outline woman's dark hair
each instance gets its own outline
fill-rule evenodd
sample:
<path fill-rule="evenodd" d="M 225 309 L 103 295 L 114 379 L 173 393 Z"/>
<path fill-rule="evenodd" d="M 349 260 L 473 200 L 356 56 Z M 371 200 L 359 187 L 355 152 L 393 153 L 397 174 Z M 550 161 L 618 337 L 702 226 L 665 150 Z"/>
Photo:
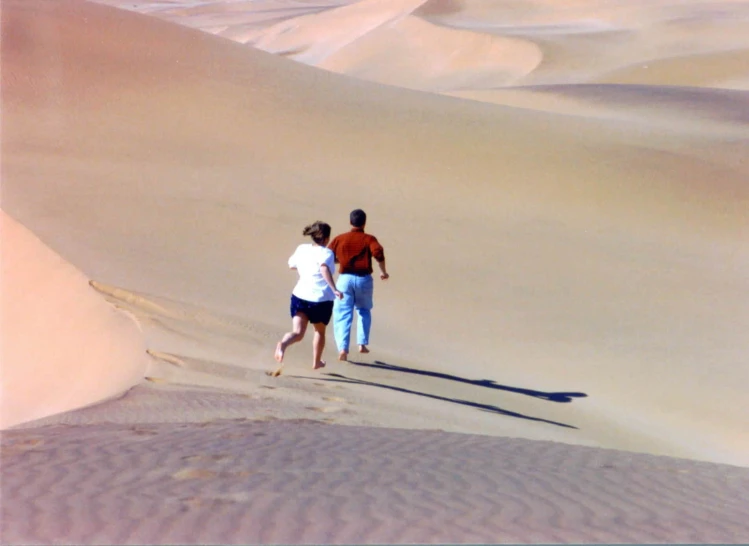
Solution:
<path fill-rule="evenodd" d="M 331 226 L 325 222 L 317 221 L 312 224 L 305 227 L 303 231 L 303 236 L 310 236 L 315 243 L 322 245 L 325 240 L 330 237 L 331 231 Z"/>
<path fill-rule="evenodd" d="M 365 226 L 367 217 L 365 212 L 360 209 L 354 209 L 350 214 L 350 224 L 354 227 L 360 228 Z"/>

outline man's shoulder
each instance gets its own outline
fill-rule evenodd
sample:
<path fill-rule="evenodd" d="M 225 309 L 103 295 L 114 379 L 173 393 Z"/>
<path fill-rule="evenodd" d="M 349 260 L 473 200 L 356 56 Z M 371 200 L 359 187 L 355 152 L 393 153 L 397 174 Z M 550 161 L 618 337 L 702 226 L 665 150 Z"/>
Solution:
<path fill-rule="evenodd" d="M 357 232 L 345 232 L 340 234 L 333 238 L 329 245 L 329 246 L 333 246 L 342 243 L 340 242 L 348 241 L 352 240 L 356 238 Z"/>

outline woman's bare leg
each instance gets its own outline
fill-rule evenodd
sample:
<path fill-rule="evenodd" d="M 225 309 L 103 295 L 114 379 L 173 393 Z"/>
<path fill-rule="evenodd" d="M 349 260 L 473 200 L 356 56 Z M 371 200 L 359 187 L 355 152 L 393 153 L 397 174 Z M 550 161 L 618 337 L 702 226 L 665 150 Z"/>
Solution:
<path fill-rule="evenodd" d="M 321 359 L 325 345 L 326 324 L 321 323 L 317 323 L 313 325 L 315 331 L 313 341 L 313 369 L 318 369 L 323 367 L 327 364 Z"/>
<path fill-rule="evenodd" d="M 282 339 L 277 345 L 275 353 L 275 359 L 280 363 L 283 361 L 284 353 L 287 347 L 302 340 L 304 337 L 309 320 L 303 313 L 299 312 L 292 318 L 292 331 L 285 334 Z"/>

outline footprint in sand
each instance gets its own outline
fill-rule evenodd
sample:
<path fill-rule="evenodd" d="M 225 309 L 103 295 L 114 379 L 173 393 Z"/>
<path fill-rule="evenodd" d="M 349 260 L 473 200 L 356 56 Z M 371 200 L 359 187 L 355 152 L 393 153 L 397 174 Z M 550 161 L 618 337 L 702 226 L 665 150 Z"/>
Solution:
<path fill-rule="evenodd" d="M 134 434 L 140 436 L 151 436 L 158 435 L 158 431 L 150 428 L 130 427 L 130 431 Z"/>
<path fill-rule="evenodd" d="M 2 451 L 5 453 L 17 453 L 22 452 L 33 451 L 35 447 L 41 446 L 45 443 L 43 439 L 36 439 L 32 438 L 15 442 L 11 442 L 7 444 L 2 444 Z"/>
<path fill-rule="evenodd" d="M 208 505 L 223 504 L 230 504 L 247 502 L 252 500 L 252 495 L 245 492 L 241 492 L 239 493 L 233 493 L 215 496 L 197 497 L 198 496 L 180 498 L 179 501 L 182 505 L 183 511 L 192 508 L 197 508 Z"/>
<path fill-rule="evenodd" d="M 231 457 L 228 455 L 195 455 L 189 456 L 182 457 L 182 460 L 189 462 L 204 461 L 219 461 L 227 459 Z"/>
<path fill-rule="evenodd" d="M 223 439 L 234 439 L 247 437 L 245 433 L 227 433 L 225 434 L 221 434 L 219 437 Z"/>
<path fill-rule="evenodd" d="M 180 501 L 183 505 L 183 510 L 190 508 L 197 508 L 205 504 L 204 500 L 198 497 L 188 497 L 180 499 Z"/>
<path fill-rule="evenodd" d="M 202 479 L 208 479 L 216 477 L 217 473 L 213 471 L 205 469 L 195 468 L 185 468 L 173 474 L 172 473 L 172 478 L 179 480 Z"/>
<path fill-rule="evenodd" d="M 329 407 L 308 407 L 304 408 L 313 411 L 324 413 L 331 413 L 343 411 L 344 408 L 328 406 Z"/>
<path fill-rule="evenodd" d="M 348 403 L 346 399 L 339 397 L 335 396 L 331 396 L 329 397 L 325 397 L 321 398 L 325 401 L 334 402 Z"/>

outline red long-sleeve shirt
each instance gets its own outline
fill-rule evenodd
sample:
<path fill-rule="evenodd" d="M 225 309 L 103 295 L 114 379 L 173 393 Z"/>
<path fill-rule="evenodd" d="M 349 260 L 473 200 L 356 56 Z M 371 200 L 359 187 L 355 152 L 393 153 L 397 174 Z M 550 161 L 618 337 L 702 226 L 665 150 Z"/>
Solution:
<path fill-rule="evenodd" d="M 353 227 L 349 232 L 336 236 L 328 245 L 335 255 L 335 260 L 339 265 L 339 273 L 362 275 L 373 274 L 372 258 L 379 262 L 385 259 L 383 247 L 374 236 L 364 232 L 363 228 Z"/>

